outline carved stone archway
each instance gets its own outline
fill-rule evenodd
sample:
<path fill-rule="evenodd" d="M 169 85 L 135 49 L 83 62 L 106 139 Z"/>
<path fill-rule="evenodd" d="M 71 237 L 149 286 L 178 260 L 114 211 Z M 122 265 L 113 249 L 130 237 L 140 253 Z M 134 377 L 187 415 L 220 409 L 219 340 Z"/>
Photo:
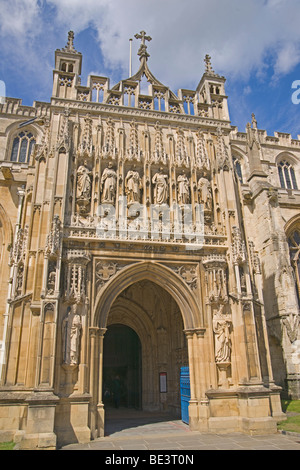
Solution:
<path fill-rule="evenodd" d="M 194 349 L 194 337 L 200 330 L 204 332 L 201 323 L 201 312 L 192 291 L 182 278 L 168 268 L 158 263 L 146 261 L 133 264 L 116 273 L 100 290 L 96 298 L 95 306 L 92 317 L 91 338 L 90 344 L 91 364 L 90 389 L 92 393 L 91 408 L 91 425 L 93 437 L 104 435 L 104 408 L 102 398 L 103 356 L 103 340 L 107 328 L 110 312 L 113 307 L 124 309 L 124 307 L 118 306 L 115 302 L 119 295 L 127 288 L 141 281 L 149 281 L 163 288 L 175 301 L 181 314 L 183 327 L 187 340 L 188 360 L 190 369 L 191 401 L 196 403 L 195 380 L 195 369 L 197 365 L 197 354 Z M 148 320 L 141 322 L 141 330 L 150 332 L 154 328 Z M 131 316 L 125 322 L 128 326 L 133 327 Z M 190 407 L 190 417 L 193 413 L 191 405 Z M 193 419 L 189 421 L 192 427 Z"/>
<path fill-rule="evenodd" d="M 195 297 L 187 285 L 182 278 L 169 268 L 159 263 L 148 261 L 132 264 L 124 268 L 107 282 L 99 292 L 96 298 L 94 311 L 92 315 L 92 327 L 106 328 L 108 315 L 113 302 L 122 291 L 132 284 L 141 280 L 147 279 L 163 287 L 172 296 L 179 306 L 182 316 L 185 330 L 203 327 L 203 316 Z"/>

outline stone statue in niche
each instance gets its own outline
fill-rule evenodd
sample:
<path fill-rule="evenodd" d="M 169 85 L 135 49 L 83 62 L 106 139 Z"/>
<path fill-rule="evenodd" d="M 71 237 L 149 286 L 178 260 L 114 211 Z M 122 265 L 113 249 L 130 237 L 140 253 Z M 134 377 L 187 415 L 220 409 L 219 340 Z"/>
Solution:
<path fill-rule="evenodd" d="M 154 204 L 163 204 L 167 203 L 168 195 L 168 176 L 163 172 L 163 168 L 160 168 L 159 172 L 158 172 L 153 176 L 152 181 L 152 182 L 154 186 Z"/>
<path fill-rule="evenodd" d="M 185 173 L 180 174 L 177 179 L 178 187 L 178 202 L 180 205 L 183 204 L 188 204 L 190 201 L 189 186 L 189 182 L 187 177 Z"/>
<path fill-rule="evenodd" d="M 139 174 L 134 165 L 133 170 L 129 170 L 126 176 L 125 181 L 125 187 L 127 198 L 127 203 L 130 204 L 138 202 L 139 204 L 140 200 L 140 192 L 142 188 L 141 179 Z"/>
<path fill-rule="evenodd" d="M 47 288 L 47 294 L 49 295 L 53 295 L 54 293 L 55 288 L 56 272 L 55 270 L 51 270 L 49 273 L 48 277 Z"/>
<path fill-rule="evenodd" d="M 214 316 L 213 321 L 213 330 L 215 334 L 215 361 L 218 363 L 226 363 L 230 362 L 231 358 L 231 341 L 230 336 L 231 322 L 228 316 L 223 313 L 225 305 L 221 304 L 218 311 Z"/>
<path fill-rule="evenodd" d="M 204 175 L 199 179 L 198 184 L 199 203 L 204 205 L 204 210 L 207 211 L 211 211 L 212 209 L 212 195 L 211 184 L 209 180 L 208 180 L 206 176 L 208 174 L 204 173 Z"/>
<path fill-rule="evenodd" d="M 77 170 L 77 199 L 88 201 L 90 200 L 91 194 L 91 180 L 90 173 L 91 173 L 85 164 L 80 166 L 79 166 Z"/>
<path fill-rule="evenodd" d="M 81 321 L 81 316 L 78 314 L 77 309 L 78 308 L 77 304 L 73 304 L 72 307 L 68 307 L 67 314 L 63 321 L 62 330 L 63 328 L 63 362 L 68 365 L 77 365 L 79 361 L 79 346 L 81 330 L 82 326 Z"/>
<path fill-rule="evenodd" d="M 100 190 L 102 193 L 102 197 L 101 202 L 104 203 L 110 203 L 114 204 L 115 200 L 117 183 L 117 175 L 115 171 L 112 166 L 112 162 L 109 162 L 108 166 L 103 172 L 101 179 L 100 186 Z"/>

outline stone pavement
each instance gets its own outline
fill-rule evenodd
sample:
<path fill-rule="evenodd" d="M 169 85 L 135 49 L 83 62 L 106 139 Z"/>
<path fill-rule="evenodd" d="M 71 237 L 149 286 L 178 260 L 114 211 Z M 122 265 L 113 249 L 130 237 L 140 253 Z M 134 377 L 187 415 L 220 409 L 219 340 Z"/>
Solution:
<path fill-rule="evenodd" d="M 97 439 L 86 444 L 73 444 L 65 446 L 60 450 L 82 450 L 125 451 L 139 451 L 158 450 L 165 451 L 172 450 L 181 451 L 204 450 L 300 450 L 300 435 L 294 434 L 280 434 L 251 436 L 240 433 L 220 434 L 204 434 L 199 432 L 191 431 L 188 426 L 180 420 L 175 420 L 168 416 L 154 413 L 147 413 L 134 410 L 121 409 L 119 410 L 108 410 L 106 416 L 106 433 L 105 437 Z"/>

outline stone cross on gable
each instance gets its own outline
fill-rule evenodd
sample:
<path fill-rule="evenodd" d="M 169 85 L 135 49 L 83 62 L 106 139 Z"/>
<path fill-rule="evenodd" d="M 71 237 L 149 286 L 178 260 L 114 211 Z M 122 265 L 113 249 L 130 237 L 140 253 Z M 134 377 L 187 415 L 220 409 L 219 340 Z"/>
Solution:
<path fill-rule="evenodd" d="M 149 36 L 146 36 L 146 32 L 145 31 L 141 31 L 140 34 L 135 34 L 135 38 L 137 39 L 141 39 L 142 41 L 142 45 L 145 45 L 145 40 L 150 41 L 153 39 Z"/>
<path fill-rule="evenodd" d="M 149 36 L 146 36 L 146 32 L 145 31 L 141 31 L 140 34 L 135 34 L 135 38 L 137 39 L 141 39 L 141 44 L 138 54 L 140 57 L 140 61 L 144 56 L 146 59 L 150 56 L 147 52 L 147 47 L 145 43 L 145 41 L 150 41 L 153 39 Z"/>

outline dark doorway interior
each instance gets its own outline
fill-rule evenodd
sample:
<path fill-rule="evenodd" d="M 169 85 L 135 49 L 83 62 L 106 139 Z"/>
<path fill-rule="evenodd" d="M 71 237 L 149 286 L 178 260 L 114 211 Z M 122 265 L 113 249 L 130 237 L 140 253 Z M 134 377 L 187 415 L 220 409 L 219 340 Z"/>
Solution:
<path fill-rule="evenodd" d="M 103 398 L 105 406 L 116 406 L 114 399 L 114 393 L 116 389 L 115 381 L 117 376 L 119 379 L 119 401 L 118 406 L 130 408 L 141 409 L 142 405 L 141 396 L 141 346 L 139 338 L 133 329 L 127 326 L 119 324 L 115 324 L 108 327 L 104 337 L 103 370 Z"/>

